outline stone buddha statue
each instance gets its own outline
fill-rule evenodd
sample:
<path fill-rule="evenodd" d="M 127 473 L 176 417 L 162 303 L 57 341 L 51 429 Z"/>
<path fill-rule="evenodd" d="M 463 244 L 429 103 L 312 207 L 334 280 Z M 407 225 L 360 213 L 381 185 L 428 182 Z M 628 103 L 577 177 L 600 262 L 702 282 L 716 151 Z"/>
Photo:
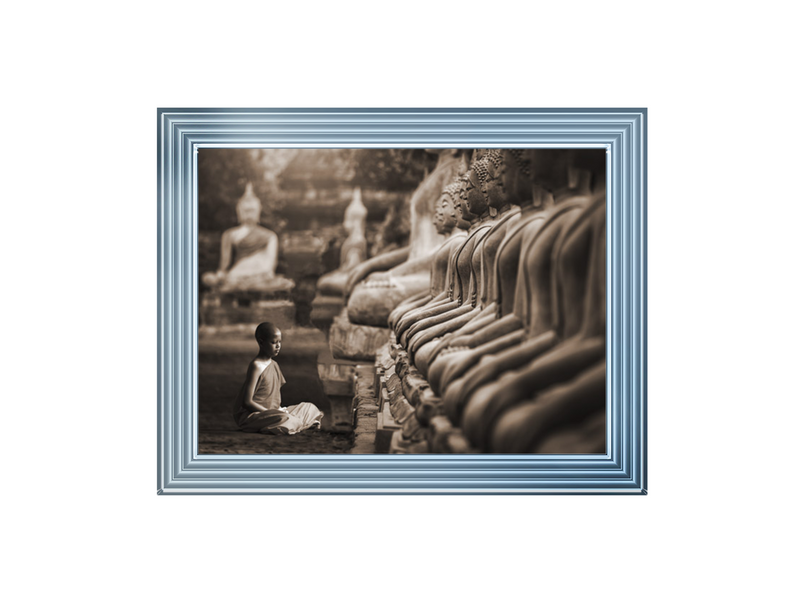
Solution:
<path fill-rule="evenodd" d="M 324 295 L 343 295 L 349 271 L 366 259 L 367 243 L 365 236 L 367 210 L 362 201 L 361 189 L 357 186 L 353 192 L 352 200 L 345 210 L 343 225 L 347 233 L 347 237 L 341 246 L 340 255 L 340 264 L 338 269 L 322 276 L 317 283 L 317 290 Z"/>
<path fill-rule="evenodd" d="M 555 246 L 592 200 L 591 191 L 574 189 L 568 177 L 574 170 L 568 169 L 565 163 L 562 178 L 556 173 L 538 174 L 548 189 L 560 191 L 553 194 L 557 205 L 540 219 L 536 219 L 523 227 L 518 261 L 505 260 L 499 266 L 503 283 L 510 280 L 516 283 L 514 288 L 501 286 L 498 304 L 501 309 L 511 308 L 511 313 L 474 334 L 476 346 L 469 352 L 459 353 L 450 363 L 449 356 L 444 355 L 440 387 L 446 412 L 455 421 L 460 420 L 466 400 L 482 385 L 496 380 L 503 373 L 517 368 L 554 346 L 560 339 L 553 321 L 557 320 L 553 280 L 556 264 L 554 260 Z M 577 270 L 583 272 L 588 269 L 586 260 L 578 261 Z M 517 277 L 511 280 L 508 273 L 516 263 Z M 575 297 L 573 302 L 577 308 L 579 297 Z M 513 305 L 506 300 L 513 296 Z M 600 157 L 606 156 L 598 151 Z"/>
<path fill-rule="evenodd" d="M 443 243 L 445 237 L 436 231 L 432 221 L 436 203 L 445 187 L 462 171 L 463 161 L 461 152 L 454 149 L 438 150 L 438 162 L 434 170 L 421 183 L 411 197 L 411 233 L 408 247 L 378 256 L 360 264 L 350 272 L 345 288 L 345 293 L 348 297 L 347 312 L 350 321 L 355 324 L 386 327 L 390 312 L 403 301 L 415 295 L 426 293 L 430 286 L 430 268 L 435 250 Z"/>
<path fill-rule="evenodd" d="M 530 207 L 533 200 L 529 161 L 520 150 L 492 150 L 485 156 L 487 171 L 480 170 L 481 191 L 488 202 L 492 225 L 487 234 L 474 252 L 473 260 L 476 264 L 479 260 L 481 278 L 477 284 L 472 311 L 462 316 L 441 324 L 438 328 L 431 328 L 427 334 L 421 334 L 411 342 L 411 350 L 415 355 L 415 363 L 420 372 L 430 378 L 429 369 L 438 351 L 442 350 L 445 341 L 470 334 L 491 323 L 496 319 L 496 295 L 497 281 L 496 258 L 498 250 L 511 229 L 515 228 L 521 217 L 520 206 Z"/>
<path fill-rule="evenodd" d="M 423 306 L 407 313 L 397 322 L 395 330 L 399 341 L 407 348 L 409 338 L 423 330 L 466 313 L 472 310 L 472 293 L 480 279 L 479 269 L 475 275 L 476 265 L 471 261 L 477 244 L 488 233 L 490 219 L 488 203 L 479 186 L 478 172 L 486 168 L 480 165 L 485 161 L 476 157 L 469 169 L 461 178 L 459 191 L 461 215 L 470 222 L 469 233 L 465 241 L 458 247 L 450 260 L 452 278 L 446 283 L 448 287 L 444 293 Z"/>
<path fill-rule="evenodd" d="M 467 230 L 470 225 L 468 221 L 464 220 L 460 212 L 460 183 L 458 177 L 444 189 L 436 205 L 433 221 L 437 232 L 448 238 L 435 253 L 431 268 L 430 289 L 420 294 L 415 295 L 402 302 L 389 316 L 389 326 L 394 327 L 403 314 L 421 307 L 435 299 L 442 299 L 446 298 L 447 283 L 452 277 L 450 260 L 456 250 L 467 237 Z"/>
<path fill-rule="evenodd" d="M 551 328 L 506 352 L 508 357 L 498 377 L 471 392 L 461 413 L 461 425 L 465 435 L 473 445 L 483 450 L 516 448 L 518 452 L 529 451 L 539 445 L 537 436 L 525 434 L 521 411 L 498 426 L 498 421 L 524 403 L 552 387 L 579 379 L 581 374 L 605 361 L 605 184 L 597 188 L 592 198 L 570 222 L 553 244 L 550 294 L 552 307 Z M 550 399 L 558 398 L 570 401 L 567 406 L 551 403 L 552 414 L 544 410 L 544 404 L 534 415 L 557 426 L 567 417 L 582 419 L 590 412 L 601 409 L 601 398 L 597 394 L 590 401 L 571 389 L 570 393 L 551 394 Z M 540 265 L 536 252 L 526 256 L 524 275 L 534 277 L 538 281 Z M 600 391 L 600 371 L 581 380 L 580 391 Z M 528 309 L 529 313 L 542 311 L 542 302 L 533 302 Z M 541 317 L 529 316 L 529 327 L 537 329 Z M 535 429 L 537 421 L 528 424 L 544 437 L 545 430 Z M 541 340 L 541 350 L 531 343 Z"/>
<path fill-rule="evenodd" d="M 261 203 L 254 193 L 252 184 L 248 183 L 245 192 L 236 204 L 236 209 L 239 225 L 224 232 L 222 236 L 220 265 L 218 271 L 204 274 L 201 280 L 208 286 L 216 290 L 225 291 L 250 290 L 271 291 L 293 288 L 293 281 L 275 275 L 278 258 L 278 237 L 274 232 L 260 225 Z"/>

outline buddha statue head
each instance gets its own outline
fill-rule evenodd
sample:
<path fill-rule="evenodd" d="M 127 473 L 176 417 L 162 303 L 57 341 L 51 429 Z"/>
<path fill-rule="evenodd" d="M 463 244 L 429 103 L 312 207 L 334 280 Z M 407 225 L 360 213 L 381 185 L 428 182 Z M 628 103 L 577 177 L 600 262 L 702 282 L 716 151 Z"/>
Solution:
<path fill-rule="evenodd" d="M 506 198 L 505 185 L 503 179 L 505 172 L 505 166 L 503 162 L 502 152 L 498 149 L 491 149 L 483 156 L 482 160 L 478 160 L 473 164 L 474 170 L 477 176 L 481 191 L 489 207 L 490 216 L 495 216 L 506 204 Z"/>
<path fill-rule="evenodd" d="M 571 149 L 541 149 L 527 149 L 522 153 L 529 163 L 531 183 L 535 187 L 540 187 L 549 192 L 556 192 L 566 187 L 568 183 L 568 169 L 570 165 Z"/>
<path fill-rule="evenodd" d="M 606 150 L 601 148 L 595 149 L 572 149 L 570 152 L 570 179 L 577 183 L 576 187 L 585 186 L 589 191 L 601 185 L 605 185 L 606 157 Z"/>
<path fill-rule="evenodd" d="M 518 149 L 509 150 L 491 149 L 483 157 L 485 164 L 478 163 L 479 175 L 482 185 L 482 190 L 488 202 L 491 216 L 513 204 L 520 205 L 531 203 L 533 198 L 529 162 L 523 151 Z"/>
<path fill-rule="evenodd" d="M 432 221 L 435 228 L 438 234 L 445 234 L 446 230 L 445 231 L 443 204 L 448 200 L 447 192 L 443 192 L 436 203 L 434 210 Z"/>
<path fill-rule="evenodd" d="M 237 219 L 240 224 L 252 226 L 259 224 L 261 211 L 261 203 L 254 193 L 252 184 L 249 182 L 243 195 L 238 201 L 236 207 Z"/>
<path fill-rule="evenodd" d="M 441 227 L 439 234 L 449 235 L 456 227 L 462 230 L 466 230 L 469 226 L 469 222 L 463 218 L 460 207 L 460 191 L 461 187 L 460 178 L 456 178 L 453 182 L 446 186 L 439 199 L 436 208 L 436 212 L 440 215 Z"/>
<path fill-rule="evenodd" d="M 485 195 L 482 190 L 482 183 L 481 178 L 488 172 L 487 163 L 484 157 L 473 161 L 468 170 L 461 178 L 460 183 L 460 189 L 461 211 L 463 218 L 470 222 L 475 222 L 488 213 L 489 206 Z"/>

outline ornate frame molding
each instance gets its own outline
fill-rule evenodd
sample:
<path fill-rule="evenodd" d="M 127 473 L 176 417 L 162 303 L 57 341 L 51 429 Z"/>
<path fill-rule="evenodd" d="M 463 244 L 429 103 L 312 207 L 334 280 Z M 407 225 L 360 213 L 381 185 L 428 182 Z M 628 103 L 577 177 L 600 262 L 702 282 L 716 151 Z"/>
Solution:
<path fill-rule="evenodd" d="M 647 109 L 157 109 L 158 301 L 157 490 L 159 494 L 420 493 L 447 494 L 470 493 L 646 493 L 647 483 L 647 300 L 646 192 L 647 188 Z M 606 455 L 280 455 L 197 455 L 197 149 L 204 147 L 352 148 L 453 147 L 541 147 L 605 147 L 607 151 L 607 411 L 608 449 Z"/>

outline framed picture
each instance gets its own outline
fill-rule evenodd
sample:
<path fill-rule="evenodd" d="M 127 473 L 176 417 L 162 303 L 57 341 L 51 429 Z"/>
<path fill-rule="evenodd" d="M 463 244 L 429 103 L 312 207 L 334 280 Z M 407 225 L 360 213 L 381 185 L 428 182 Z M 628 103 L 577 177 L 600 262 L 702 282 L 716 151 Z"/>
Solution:
<path fill-rule="evenodd" d="M 646 173 L 647 109 L 158 109 L 158 494 L 400 493 L 646 493 Z"/>

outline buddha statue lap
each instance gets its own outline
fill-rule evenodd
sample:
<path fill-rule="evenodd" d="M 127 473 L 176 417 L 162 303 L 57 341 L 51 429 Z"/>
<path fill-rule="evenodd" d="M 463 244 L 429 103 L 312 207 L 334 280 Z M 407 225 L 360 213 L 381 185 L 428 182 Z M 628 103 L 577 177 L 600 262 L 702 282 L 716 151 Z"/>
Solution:
<path fill-rule="evenodd" d="M 261 203 L 254 193 L 252 184 L 248 183 L 245 193 L 238 202 L 236 208 L 239 225 L 224 232 L 222 236 L 220 265 L 218 271 L 205 273 L 202 277 L 202 282 L 214 290 L 225 292 L 234 291 L 285 291 L 293 288 L 293 281 L 275 275 L 278 259 L 278 237 L 274 232 L 260 225 Z"/>
<path fill-rule="evenodd" d="M 410 243 L 408 247 L 367 261 L 354 268 L 347 279 L 345 293 L 348 297 L 347 310 L 351 323 L 382 327 L 387 327 L 389 315 L 402 301 L 427 292 L 430 285 L 430 268 L 435 250 L 443 243 L 444 237 L 436 232 L 432 222 L 435 204 L 447 184 L 456 177 L 463 167 L 463 155 L 455 149 L 438 150 L 439 158 L 436 167 L 422 182 L 411 197 L 411 228 Z"/>
<path fill-rule="evenodd" d="M 367 243 L 365 236 L 367 210 L 362 201 L 361 188 L 356 187 L 353 192 L 352 200 L 345 210 L 343 225 L 347 233 L 347 237 L 341 246 L 340 255 L 340 264 L 338 269 L 322 276 L 318 281 L 317 286 L 318 292 L 324 295 L 342 296 L 348 276 L 351 270 L 366 259 Z"/>
<path fill-rule="evenodd" d="M 602 360 L 581 373 L 572 381 L 553 386 L 529 401 L 514 407 L 500 417 L 492 432 L 490 450 L 496 453 L 534 452 L 552 454 L 581 453 L 605 453 L 605 434 L 606 362 Z"/>

